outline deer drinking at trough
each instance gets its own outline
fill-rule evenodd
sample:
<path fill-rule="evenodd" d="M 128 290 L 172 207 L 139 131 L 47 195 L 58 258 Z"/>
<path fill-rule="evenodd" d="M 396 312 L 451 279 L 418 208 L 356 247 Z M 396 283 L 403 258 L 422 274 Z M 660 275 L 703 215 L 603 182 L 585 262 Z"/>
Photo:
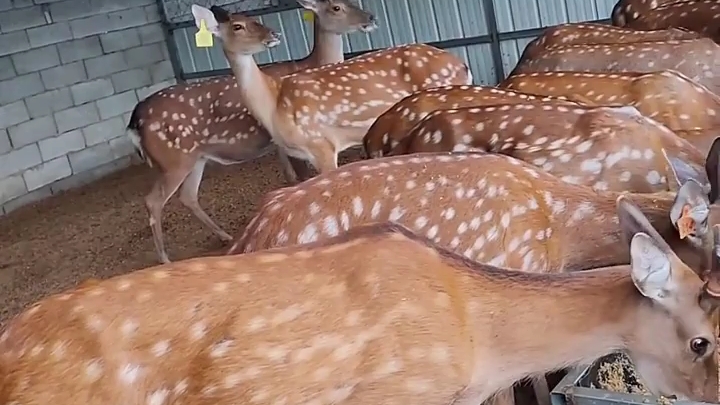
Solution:
<path fill-rule="evenodd" d="M 548 27 L 536 38 L 527 44 L 520 59 L 534 58 L 546 50 L 559 46 L 598 44 L 625 44 L 641 42 L 702 38 L 700 34 L 676 28 L 649 30 L 639 30 L 596 23 L 567 23 Z"/>
<path fill-rule="evenodd" d="M 674 185 L 667 180 L 673 178 L 664 154 L 678 158 L 690 165 L 697 171 L 701 171 L 705 161 L 704 156 L 695 147 L 655 121 L 642 115 L 633 107 L 570 107 L 542 102 L 531 104 L 506 104 L 435 111 L 418 123 L 387 156 L 392 156 L 425 152 L 462 151 L 480 151 L 507 155 L 531 164 L 569 183 L 588 186 L 597 191 L 629 191 L 637 193 L 651 193 L 670 190 Z"/>
<path fill-rule="evenodd" d="M 569 271 L 627 263 L 628 252 L 621 243 L 614 207 L 618 192 L 595 192 L 591 188 L 567 183 L 524 162 L 505 155 L 457 152 L 453 153 L 429 153 L 382 158 L 352 163 L 297 185 L 268 193 L 248 226 L 227 253 L 236 254 L 326 239 L 360 225 L 375 222 L 397 222 L 470 259 L 494 265 L 532 272 Z M 685 262 L 698 271 L 706 268 L 706 257 L 708 236 L 707 225 L 720 223 L 720 209 L 715 204 L 720 186 L 717 170 L 720 153 L 720 140 L 707 157 L 706 172 L 698 172 L 679 158 L 668 156 L 677 193 L 628 194 Z"/>
<path fill-rule="evenodd" d="M 164 244 L 162 225 L 162 210 L 172 195 L 180 188 L 180 201 L 205 225 L 225 241 L 233 239 L 205 213 L 198 201 L 198 191 L 207 161 L 211 161 L 226 165 L 241 163 L 258 157 L 272 150 L 273 145 L 266 129 L 250 114 L 241 101 L 242 93 L 233 75 L 194 84 L 180 84 L 161 90 L 138 103 L 133 111 L 128 128 L 128 134 L 149 165 L 156 167 L 160 174 L 146 200 L 155 247 L 159 260 L 165 263 L 169 260 Z M 261 67 L 262 72 L 275 78 L 303 69 L 344 61 L 342 34 L 358 30 L 369 32 L 377 26 L 374 15 L 361 9 L 348 0 L 299 0 L 299 4 L 314 12 L 314 48 L 305 59 L 269 64 Z M 283 152 L 278 153 L 283 165 L 291 164 Z M 296 162 L 292 162 L 296 170 L 303 170 Z"/>
<path fill-rule="evenodd" d="M 410 44 L 368 53 L 345 62 L 296 73 L 279 79 L 272 78 L 259 71 L 252 55 L 280 43 L 277 34 L 254 20 L 238 15 L 232 15 L 218 6 L 208 9 L 194 4 L 193 11 L 197 25 L 204 19 L 211 32 L 221 40 L 225 54 L 242 89 L 243 100 L 250 111 L 270 133 L 274 142 L 290 156 L 309 161 L 320 173 L 337 168 L 337 153 L 360 144 L 367 129 L 380 114 L 399 100 L 417 90 L 453 84 L 469 84 L 472 80 L 469 69 L 462 60 L 453 54 L 424 44 Z"/>
<path fill-rule="evenodd" d="M 653 41 L 629 44 L 576 45 L 560 46 L 548 49 L 536 57 L 522 58 L 509 76 L 526 73 L 555 71 L 593 72 L 602 73 L 650 72 L 666 70 L 674 70 L 703 85 L 716 94 L 720 94 L 720 46 L 708 38 L 686 40 Z"/>
<path fill-rule="evenodd" d="M 485 86 L 456 85 L 420 90 L 404 98 L 378 117 L 369 129 L 363 139 L 363 146 L 366 154 L 370 157 L 375 158 L 380 157 L 387 153 L 402 139 L 406 136 L 411 128 L 430 113 L 441 108 L 450 108 L 475 107 L 484 105 L 505 103 L 510 104 L 540 101 L 554 102 L 560 105 L 575 105 L 575 103 L 549 97 L 537 97 L 532 95 Z"/>
<path fill-rule="evenodd" d="M 51 402 L 63 405 L 85 403 L 114 405 L 197 404 L 379 404 L 476 405 L 523 378 L 574 365 L 585 364 L 614 351 L 626 351 L 654 394 L 710 401 L 717 396 L 716 344 L 712 319 L 720 292 L 717 266 L 707 275 L 707 284 L 680 260 L 633 203 L 621 196 L 616 209 L 630 265 L 565 274 L 530 274 L 473 262 L 393 223 L 360 227 L 323 242 L 237 256 L 198 258 L 146 269 L 45 298 L 12 320 L 0 338 L 0 403 L 37 405 Z"/>
<path fill-rule="evenodd" d="M 638 109 L 642 114 L 659 122 L 706 153 L 720 130 L 720 97 L 703 86 L 695 82 L 678 72 L 668 70 L 648 73 L 631 72 L 612 74 L 603 73 L 547 72 L 513 75 L 498 85 L 505 89 L 552 97 L 564 97 L 585 105 L 612 106 L 630 105 Z"/>
<path fill-rule="evenodd" d="M 716 0 L 692 0 L 688 1 L 677 1 L 663 4 L 638 14 L 636 18 L 628 20 L 624 23 L 624 26 L 632 29 L 645 30 L 652 30 L 665 29 L 671 27 L 678 27 L 700 33 L 711 38 L 716 42 L 720 42 L 720 1 Z"/>

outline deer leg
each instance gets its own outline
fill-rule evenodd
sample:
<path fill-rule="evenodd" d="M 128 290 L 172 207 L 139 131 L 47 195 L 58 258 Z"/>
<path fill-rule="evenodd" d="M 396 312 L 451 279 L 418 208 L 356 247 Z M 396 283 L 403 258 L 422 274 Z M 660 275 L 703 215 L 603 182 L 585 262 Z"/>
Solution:
<path fill-rule="evenodd" d="M 203 224 L 209 228 L 225 242 L 230 241 L 234 238 L 217 225 L 204 211 L 201 207 L 198 200 L 198 194 L 199 188 L 203 175 L 207 159 L 202 158 L 197 161 L 182 185 L 179 198 L 182 204 L 186 206 Z"/>
<path fill-rule="evenodd" d="M 545 375 L 540 376 L 532 378 L 532 382 L 533 390 L 535 394 L 538 405 L 550 405 L 550 392 Z"/>
<path fill-rule="evenodd" d="M 163 173 L 159 179 L 154 184 L 152 189 L 145 199 L 146 205 L 149 215 L 149 223 L 153 236 L 156 252 L 161 263 L 169 263 L 170 261 L 165 249 L 162 227 L 162 210 L 169 199 L 177 190 L 188 175 L 191 170 L 184 170 L 180 171 L 174 171 Z"/>
<path fill-rule="evenodd" d="M 295 167 L 290 158 L 283 150 L 282 148 L 278 147 L 277 152 L 279 161 L 280 161 L 283 172 L 286 182 L 292 185 L 298 183 L 298 175 L 295 169 Z"/>
<path fill-rule="evenodd" d="M 338 168 L 337 162 L 338 158 L 338 154 L 334 146 L 329 142 L 324 140 L 322 141 L 316 142 L 311 145 L 310 150 L 314 157 L 314 165 L 319 173 L 324 173 Z"/>

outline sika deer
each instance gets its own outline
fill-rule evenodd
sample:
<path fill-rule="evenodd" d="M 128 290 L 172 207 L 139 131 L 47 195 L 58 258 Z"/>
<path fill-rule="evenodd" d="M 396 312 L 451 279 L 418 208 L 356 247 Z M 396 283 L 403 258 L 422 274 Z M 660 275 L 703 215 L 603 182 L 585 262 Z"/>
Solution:
<path fill-rule="evenodd" d="M 440 108 L 451 108 L 474 107 L 493 104 L 522 104 L 538 101 L 553 102 L 559 105 L 576 105 L 576 103 L 561 100 L 561 98 L 541 97 L 485 86 L 473 86 L 459 85 L 425 89 L 407 96 L 381 115 L 374 122 L 363 139 L 363 146 L 367 156 L 374 158 L 380 157 L 390 152 L 391 148 L 395 147 L 399 141 L 405 137 L 413 126 L 432 112 Z"/>
<path fill-rule="evenodd" d="M 549 72 L 514 75 L 498 85 L 506 89 L 553 97 L 565 97 L 585 105 L 610 106 L 630 105 L 638 109 L 642 114 L 659 122 L 700 149 L 703 153 L 707 153 L 720 128 L 720 97 L 677 71 L 668 71 L 645 73 L 632 72 L 616 74 L 564 72 Z"/>
<path fill-rule="evenodd" d="M 684 2 L 680 0 L 619 0 L 615 5 L 611 13 L 611 21 L 614 26 L 623 27 L 627 26 L 642 15 L 665 4 Z"/>
<path fill-rule="evenodd" d="M 675 70 L 705 86 L 716 94 L 720 94 L 720 46 L 707 37 L 699 39 L 645 42 L 633 44 L 575 45 L 551 48 L 535 58 L 520 59 L 510 76 L 525 73 L 556 71 L 564 71 L 605 73 L 634 72 L 652 72 L 666 70 Z"/>
<path fill-rule="evenodd" d="M 199 258 L 138 271 L 43 299 L 12 321 L 0 339 L 0 402 L 11 404 L 81 404 L 133 405 L 158 404 L 389 404 L 464 405 L 479 404 L 523 378 L 594 360 L 615 351 L 627 351 L 654 393 L 708 401 L 717 400 L 717 366 L 712 318 L 720 292 L 715 268 L 704 283 L 672 251 L 633 204 L 623 197 L 616 202 L 620 225 L 631 241 L 624 243 L 631 265 L 567 274 L 531 274 L 479 264 L 440 247 L 398 225 L 377 224 L 358 228 L 327 242 L 232 257 Z"/>
<path fill-rule="evenodd" d="M 701 172 L 705 158 L 695 147 L 652 119 L 643 116 L 633 107 L 568 107 L 551 103 L 538 102 L 533 104 L 499 105 L 435 111 L 418 123 L 400 143 L 387 155 L 392 156 L 423 152 L 464 151 L 480 151 L 507 155 L 531 164 L 569 183 L 587 186 L 596 191 L 628 191 L 638 193 L 664 192 L 675 185 L 667 181 L 673 177 L 663 153 L 679 158 Z"/>
<path fill-rule="evenodd" d="M 497 266 L 514 268 L 530 272 L 571 271 L 627 263 L 628 253 L 621 242 L 614 207 L 618 192 L 594 192 L 591 188 L 567 183 L 524 162 L 501 154 L 459 153 L 432 153 L 383 158 L 353 163 L 295 186 L 273 191 L 266 196 L 258 212 L 227 254 L 234 254 L 323 240 L 363 224 L 387 221 L 400 223 L 469 258 Z M 712 191 L 708 194 L 703 186 L 707 178 L 678 157 L 669 157 L 674 181 L 679 189 L 676 195 L 666 193 L 629 195 L 684 261 L 699 271 L 707 267 L 702 255 L 698 255 L 698 249 L 708 246 L 707 224 L 720 223 L 720 207 L 709 203 L 718 199 L 720 180 L 717 169 L 720 155 L 720 141 L 716 141 L 707 160 L 706 169 Z"/>
<path fill-rule="evenodd" d="M 220 7 L 214 6 L 209 10 L 194 4 L 193 11 L 197 25 L 203 19 L 211 31 L 221 39 L 224 51 L 243 90 L 243 98 L 250 111 L 269 131 L 274 141 L 291 156 L 308 161 L 321 173 L 337 168 L 337 153 L 360 144 L 368 128 L 379 115 L 400 99 L 419 89 L 454 84 L 467 84 L 473 81 L 468 68 L 455 54 L 422 44 L 410 44 L 369 53 L 345 62 L 296 73 L 277 80 L 267 76 L 258 70 L 251 55 L 280 43 L 277 35 L 271 30 L 255 21 L 239 15 L 231 15 Z"/>
<path fill-rule="evenodd" d="M 641 14 L 635 19 L 626 24 L 627 27 L 635 29 L 662 29 L 670 27 L 680 27 L 694 31 L 705 35 L 711 38 L 716 42 L 720 42 L 720 1 L 716 0 L 697 0 L 693 1 L 685 1 L 667 4 L 658 7 L 647 11 Z"/>
<path fill-rule="evenodd" d="M 676 28 L 672 28 L 652 30 L 638 30 L 596 23 L 567 23 L 549 27 L 544 30 L 542 34 L 528 44 L 524 49 L 521 59 L 534 58 L 548 49 L 560 46 L 598 44 L 625 44 L 641 42 L 702 38 L 700 34 Z"/>
<path fill-rule="evenodd" d="M 165 263 L 170 262 L 164 246 L 162 227 L 162 209 L 173 194 L 181 187 L 180 200 L 203 223 L 223 240 L 233 239 L 209 217 L 199 205 L 198 191 L 208 159 L 225 165 L 241 163 L 258 157 L 274 149 L 269 134 L 246 109 L 240 100 L 243 96 L 233 75 L 196 84 L 181 84 L 161 90 L 136 105 L 128 127 L 128 134 L 149 165 L 157 167 L 160 174 L 146 200 L 154 242 L 159 260 Z M 344 61 L 342 34 L 359 30 L 370 31 L 376 27 L 375 16 L 361 9 L 348 0 L 299 0 L 299 4 L 315 13 L 314 25 L 315 41 L 313 51 L 304 59 L 265 65 L 261 68 L 264 73 L 277 78 L 302 69 Z M 280 150 L 280 159 L 285 167 L 291 162 Z M 294 161 L 294 170 L 302 170 L 302 162 Z"/>

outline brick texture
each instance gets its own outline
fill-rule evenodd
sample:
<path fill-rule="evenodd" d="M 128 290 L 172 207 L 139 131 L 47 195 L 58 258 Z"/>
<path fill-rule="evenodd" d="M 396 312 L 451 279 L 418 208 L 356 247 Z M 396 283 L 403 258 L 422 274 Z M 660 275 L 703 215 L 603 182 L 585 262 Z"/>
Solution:
<path fill-rule="evenodd" d="M 138 101 L 152 93 L 175 83 L 156 0 L 0 0 L 0 162 L 0 215 L 21 206 L 69 188 L 84 184 L 129 164 L 134 153 L 133 147 L 124 133 L 130 113 Z"/>

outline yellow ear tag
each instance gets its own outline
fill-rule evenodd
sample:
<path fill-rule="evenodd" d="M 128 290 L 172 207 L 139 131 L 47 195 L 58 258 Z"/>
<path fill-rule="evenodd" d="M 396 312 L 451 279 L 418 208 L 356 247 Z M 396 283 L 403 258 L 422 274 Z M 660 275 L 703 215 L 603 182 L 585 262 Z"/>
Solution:
<path fill-rule="evenodd" d="M 195 35 L 195 41 L 196 47 L 202 48 L 213 47 L 213 36 L 211 32 L 207 28 L 205 20 L 201 19 L 200 22 L 200 26 L 198 31 Z"/>
<path fill-rule="evenodd" d="M 303 14 L 302 16 L 305 21 L 307 21 L 312 22 L 314 19 L 314 14 L 312 11 L 308 10 L 303 10 Z"/>

